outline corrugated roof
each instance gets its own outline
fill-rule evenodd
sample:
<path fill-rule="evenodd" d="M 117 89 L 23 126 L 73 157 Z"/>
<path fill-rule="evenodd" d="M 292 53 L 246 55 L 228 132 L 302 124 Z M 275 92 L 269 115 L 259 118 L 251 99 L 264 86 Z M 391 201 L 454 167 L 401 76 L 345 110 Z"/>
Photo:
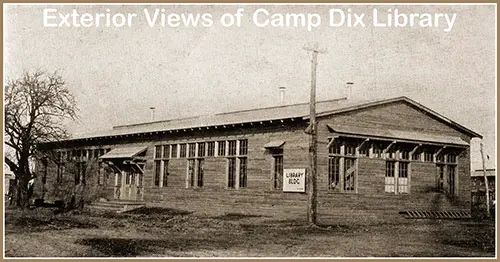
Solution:
<path fill-rule="evenodd" d="M 136 156 L 143 152 L 148 148 L 143 146 L 141 147 L 132 147 L 116 148 L 101 156 L 100 159 L 118 159 L 116 158 L 125 159 L 131 159 Z"/>
<path fill-rule="evenodd" d="M 469 144 L 464 141 L 459 137 L 437 135 L 413 131 L 407 131 L 386 129 L 382 129 L 345 126 L 336 125 L 330 124 L 326 124 L 330 129 L 336 133 L 358 135 L 377 138 L 395 139 L 411 141 L 420 142 L 430 142 L 442 144 L 467 146 Z"/>
<path fill-rule="evenodd" d="M 297 104 L 264 108 L 245 110 L 201 116 L 178 119 L 133 124 L 129 125 L 115 126 L 112 130 L 87 134 L 77 135 L 69 140 L 84 139 L 125 135 L 149 133 L 207 127 L 230 125 L 237 124 L 294 118 L 307 119 L 309 116 L 309 103 Z M 406 97 L 399 97 L 385 100 L 357 100 L 339 99 L 317 102 L 316 108 L 316 112 L 318 116 L 340 113 L 393 102 L 404 101 L 416 106 L 447 123 L 474 137 L 481 137 L 480 135 L 450 120 Z"/>
<path fill-rule="evenodd" d="M 309 103 L 297 104 L 273 107 L 238 111 L 193 117 L 169 120 L 142 123 L 129 125 L 115 126 L 112 130 L 81 135 L 73 137 L 72 139 L 79 139 L 99 137 L 124 135 L 129 134 L 145 133 L 163 131 L 177 130 L 204 127 L 230 125 L 235 124 L 294 118 L 301 118 L 309 115 Z M 344 99 L 338 99 L 334 100 L 322 101 L 317 102 L 316 112 L 320 113 L 342 107 L 355 102 Z"/>

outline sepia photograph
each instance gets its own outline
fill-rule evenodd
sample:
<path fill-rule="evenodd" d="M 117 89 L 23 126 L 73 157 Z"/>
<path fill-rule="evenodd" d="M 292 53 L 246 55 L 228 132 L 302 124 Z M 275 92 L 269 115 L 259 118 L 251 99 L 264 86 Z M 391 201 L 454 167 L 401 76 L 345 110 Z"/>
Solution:
<path fill-rule="evenodd" d="M 3 3 L 3 141 L 3 258 L 292 258 L 496 258 L 497 68 L 497 4 L 337 4 L 237 3 L 220 4 L 166 3 L 162 4 L 108 3 L 77 4 L 67 3 Z"/>

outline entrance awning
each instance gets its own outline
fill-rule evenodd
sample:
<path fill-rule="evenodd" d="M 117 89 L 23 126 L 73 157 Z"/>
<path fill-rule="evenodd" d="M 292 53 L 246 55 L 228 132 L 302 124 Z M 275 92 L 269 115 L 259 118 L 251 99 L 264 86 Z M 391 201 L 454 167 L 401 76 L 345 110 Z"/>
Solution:
<path fill-rule="evenodd" d="M 414 131 L 407 131 L 397 130 L 369 128 L 357 127 L 349 127 L 330 124 L 327 124 L 331 131 L 340 135 L 343 135 L 355 137 L 370 138 L 384 140 L 398 140 L 406 142 L 431 143 L 449 145 L 468 146 L 468 143 L 464 141 L 459 137 L 451 136 L 446 136 L 430 134 Z"/>
<path fill-rule="evenodd" d="M 147 147 L 141 146 L 143 147 L 131 147 L 119 148 L 113 149 L 107 153 L 101 156 L 100 159 L 110 160 L 113 159 L 132 159 L 136 157 L 140 154 L 147 150 Z"/>
<path fill-rule="evenodd" d="M 283 146 L 285 142 L 286 141 L 278 140 L 273 140 L 275 141 L 271 141 L 264 145 L 264 148 L 269 149 L 275 148 L 279 148 Z"/>

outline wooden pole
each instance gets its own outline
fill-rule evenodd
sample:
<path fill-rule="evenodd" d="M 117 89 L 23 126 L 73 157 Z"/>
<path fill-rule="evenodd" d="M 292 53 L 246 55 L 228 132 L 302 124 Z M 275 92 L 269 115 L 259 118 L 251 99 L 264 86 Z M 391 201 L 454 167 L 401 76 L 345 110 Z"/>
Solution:
<path fill-rule="evenodd" d="M 309 132 L 310 136 L 309 147 L 309 172 L 307 182 L 308 206 L 307 215 L 308 225 L 316 225 L 317 217 L 317 147 L 317 139 L 316 106 L 316 79 L 317 57 L 319 52 L 324 53 L 324 50 L 319 50 L 316 43 L 315 46 L 311 48 L 304 48 L 305 50 L 312 51 L 311 70 L 311 79 L 310 102 L 310 117 Z"/>
<path fill-rule="evenodd" d="M 483 148 L 484 146 L 482 142 L 480 144 L 480 149 L 482 160 L 483 173 L 485 186 L 486 210 L 486 215 L 489 219 L 490 215 L 490 211 L 489 194 L 489 188 L 486 170 L 485 163 L 484 149 Z"/>

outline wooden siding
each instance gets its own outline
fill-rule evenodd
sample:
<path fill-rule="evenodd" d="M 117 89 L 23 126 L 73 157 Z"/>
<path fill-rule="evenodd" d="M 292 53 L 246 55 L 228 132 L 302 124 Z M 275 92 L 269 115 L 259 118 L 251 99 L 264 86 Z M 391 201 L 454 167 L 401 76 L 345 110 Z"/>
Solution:
<path fill-rule="evenodd" d="M 304 132 L 307 122 L 297 121 L 276 124 L 237 126 L 224 129 L 196 130 L 170 135 L 152 135 L 148 137 L 131 137 L 121 140 L 114 138 L 94 145 L 73 143 L 68 147 L 91 148 L 112 148 L 130 146 L 147 146 L 144 179 L 144 200 L 151 204 L 206 213 L 248 213 L 275 216 L 282 218 L 305 218 L 307 206 L 307 197 L 305 193 L 287 193 L 272 189 L 272 174 L 273 156 L 263 146 L 271 140 L 283 140 L 283 168 L 308 168 L 308 137 Z M 328 151 L 326 147 L 330 131 L 326 125 L 330 123 L 366 127 L 388 128 L 462 137 L 468 143 L 470 138 L 451 127 L 425 114 L 421 111 L 405 103 L 395 103 L 343 114 L 318 118 L 318 199 L 319 221 L 325 223 L 348 217 L 359 217 L 361 221 L 376 219 L 386 219 L 390 214 L 394 218 L 398 217 L 398 211 L 409 210 L 470 210 L 470 153 L 468 148 L 461 151 L 457 166 L 457 197 L 451 198 L 435 191 L 436 183 L 436 164 L 414 161 L 410 162 L 410 194 L 397 194 L 384 193 L 385 160 L 365 157 L 358 158 L 357 193 L 333 193 L 328 188 Z M 154 146 L 161 144 L 173 144 L 227 140 L 248 139 L 247 187 L 238 189 L 226 189 L 227 157 L 204 157 L 204 188 L 186 188 L 187 158 L 169 158 L 169 174 L 167 187 L 154 186 Z M 112 173 L 100 190 L 109 198 L 113 198 L 114 176 Z M 56 172 L 53 166 L 48 173 L 47 185 L 54 182 Z M 73 175 L 66 174 L 70 179 Z"/>
<path fill-rule="evenodd" d="M 352 126 L 357 127 L 368 128 L 372 127 L 375 128 L 422 132 L 431 134 L 446 135 L 460 137 L 466 142 L 470 142 L 470 137 L 461 132 L 455 128 L 429 115 L 417 108 L 404 102 L 397 102 L 378 106 L 331 116 L 322 117 L 320 121 L 323 125 L 329 124 Z"/>

